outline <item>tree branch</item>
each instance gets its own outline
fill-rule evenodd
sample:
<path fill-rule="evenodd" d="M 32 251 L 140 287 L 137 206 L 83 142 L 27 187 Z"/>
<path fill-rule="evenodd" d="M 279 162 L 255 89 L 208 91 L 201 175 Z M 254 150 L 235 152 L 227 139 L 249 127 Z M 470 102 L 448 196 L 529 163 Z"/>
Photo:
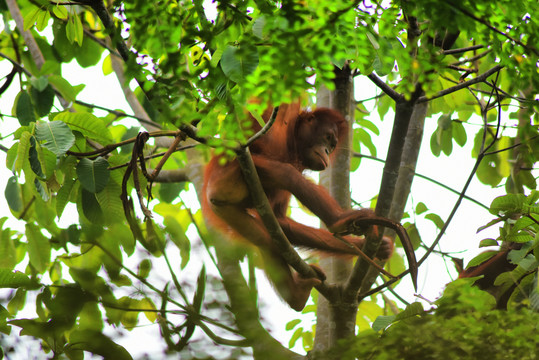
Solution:
<path fill-rule="evenodd" d="M 399 101 L 403 99 L 403 96 L 397 92 L 373 73 L 370 74 L 366 76 L 376 85 L 386 94 L 395 101 Z"/>
<path fill-rule="evenodd" d="M 500 71 L 504 67 L 501 65 L 497 65 L 484 73 L 468 81 L 461 83 L 457 85 L 441 91 L 435 95 L 430 97 L 421 96 L 417 99 L 417 103 L 420 103 L 436 99 L 457 91 L 468 87 L 473 84 L 485 81 L 489 77 L 495 73 Z"/>
<path fill-rule="evenodd" d="M 270 205 L 257 174 L 255 166 L 251 156 L 247 149 L 239 147 L 236 151 L 237 159 L 248 188 L 255 207 L 271 237 L 274 240 L 281 251 L 280 253 L 287 263 L 291 266 L 301 275 L 306 278 L 313 277 L 317 277 L 316 273 L 298 254 L 287 239 L 276 218 Z M 330 295 L 330 288 L 322 282 L 322 285 L 316 287 L 319 292 L 326 297 Z"/>

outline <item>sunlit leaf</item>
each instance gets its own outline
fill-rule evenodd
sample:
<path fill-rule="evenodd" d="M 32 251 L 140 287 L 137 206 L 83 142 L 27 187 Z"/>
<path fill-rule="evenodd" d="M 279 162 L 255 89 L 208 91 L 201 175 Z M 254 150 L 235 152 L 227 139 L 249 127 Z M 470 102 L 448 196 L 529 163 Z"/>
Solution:
<path fill-rule="evenodd" d="M 25 232 L 28 242 L 28 252 L 30 263 L 39 273 L 43 272 L 47 269 L 50 262 L 51 248 L 49 241 L 41 232 L 37 226 L 33 224 L 27 223 L 25 228 Z"/>
<path fill-rule="evenodd" d="M 112 142 L 112 137 L 109 130 L 99 118 L 92 114 L 88 113 L 77 113 L 63 112 L 58 114 L 54 118 L 54 120 L 59 120 L 65 123 L 73 130 L 77 131 L 90 138 L 102 144 L 107 144 Z"/>
<path fill-rule="evenodd" d="M 222 55 L 220 64 L 223 71 L 228 78 L 237 83 L 244 81 L 246 76 L 250 74 L 257 68 L 259 59 L 256 47 L 249 47 L 243 46 L 243 47 L 228 45 Z"/>
<path fill-rule="evenodd" d="M 19 287 L 28 288 L 36 288 L 36 283 L 30 279 L 27 275 L 18 271 L 13 271 L 9 269 L 0 268 L 0 288 L 21 288 Z"/>

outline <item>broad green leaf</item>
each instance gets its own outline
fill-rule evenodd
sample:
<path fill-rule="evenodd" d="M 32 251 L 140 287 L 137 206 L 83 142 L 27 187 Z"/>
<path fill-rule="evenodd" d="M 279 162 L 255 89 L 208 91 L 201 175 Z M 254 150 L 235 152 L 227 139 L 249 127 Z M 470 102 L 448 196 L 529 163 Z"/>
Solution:
<path fill-rule="evenodd" d="M 489 251 L 481 253 L 475 257 L 467 264 L 466 269 L 479 265 L 496 255 L 499 252 L 493 251 Z"/>
<path fill-rule="evenodd" d="M 28 157 L 31 169 L 37 176 L 43 179 L 44 178 L 44 174 L 41 167 L 40 161 L 39 161 L 37 149 L 36 150 L 37 145 L 34 137 L 33 136 L 30 140 L 30 144 L 31 144 Z"/>
<path fill-rule="evenodd" d="M 43 76 L 39 76 L 41 77 L 32 77 L 30 80 L 32 87 L 32 89 L 37 90 L 38 93 L 41 92 L 46 89 L 48 85 L 48 81 L 47 77 Z M 36 100 L 35 97 L 34 100 Z"/>
<path fill-rule="evenodd" d="M 103 157 L 99 157 L 94 160 L 91 160 L 86 158 L 82 158 L 76 168 L 76 172 L 83 188 L 89 192 L 93 193 L 97 193 L 103 190 L 106 186 L 110 177 L 109 163 Z"/>
<path fill-rule="evenodd" d="M 50 18 L 50 15 L 48 11 L 44 10 L 42 11 L 40 11 L 37 17 L 36 22 L 36 28 L 39 32 L 43 31 L 46 27 Z"/>
<path fill-rule="evenodd" d="M 34 289 L 40 286 L 33 281 L 25 274 L 21 272 L 3 268 L 0 268 L 0 288 L 27 288 Z"/>
<path fill-rule="evenodd" d="M 109 338 L 98 331 L 91 330 L 76 330 L 71 333 L 69 337 L 69 343 L 68 345 L 71 349 L 88 351 L 94 354 L 102 356 L 104 359 L 125 360 L 132 360 L 132 357 L 125 348 L 115 343 Z"/>
<path fill-rule="evenodd" d="M 59 19 L 66 20 L 68 19 L 68 15 L 67 6 L 61 5 L 56 5 L 52 7 L 52 10 L 55 16 L 59 18 Z"/>
<path fill-rule="evenodd" d="M 19 122 L 22 126 L 27 126 L 32 122 L 36 122 L 36 117 L 30 95 L 25 91 L 21 91 L 17 97 L 16 110 L 16 115 Z"/>
<path fill-rule="evenodd" d="M 39 141 L 45 141 L 43 146 L 52 152 L 57 156 L 63 156 L 71 147 L 75 142 L 75 137 L 67 124 L 58 120 L 46 122 L 39 121 L 36 125 L 36 136 Z"/>
<path fill-rule="evenodd" d="M 32 86 L 31 93 L 33 102 L 35 105 L 38 116 L 41 117 L 46 116 L 50 111 L 53 105 L 55 94 L 54 90 L 51 85 L 46 85 L 43 90 L 39 90 Z"/>
<path fill-rule="evenodd" d="M 12 232 L 9 228 L 5 228 L 0 231 L 0 268 L 7 269 L 13 269 L 19 261 L 17 258 L 16 248 L 14 242 L 12 238 Z M 3 218 L 4 221 L 7 218 Z M 0 221 L 3 222 L 1 218 Z"/>
<path fill-rule="evenodd" d="M 452 131 L 453 137 L 456 143 L 460 146 L 464 146 L 467 140 L 467 135 L 464 127 L 462 122 L 458 121 L 453 121 L 452 124 Z"/>
<path fill-rule="evenodd" d="M 430 220 L 440 229 L 444 226 L 444 222 L 439 215 L 432 213 L 425 215 L 425 217 L 426 219 Z"/>
<path fill-rule="evenodd" d="M 85 303 L 80 313 L 78 323 L 79 323 L 78 330 L 86 330 L 101 331 L 103 328 L 103 315 L 98 306 L 98 302 L 90 301 Z"/>
<path fill-rule="evenodd" d="M 419 302 L 415 302 L 406 306 L 405 310 L 401 312 L 397 315 L 396 320 L 403 320 L 418 316 L 424 314 L 424 312 L 423 305 Z"/>
<path fill-rule="evenodd" d="M 430 140 L 430 146 L 432 154 L 438 158 L 441 153 L 441 145 L 438 138 L 438 129 L 432 133 Z"/>
<path fill-rule="evenodd" d="M 148 259 L 143 259 L 139 264 L 138 268 L 137 275 L 142 278 L 146 278 L 149 276 L 152 266 L 152 262 Z"/>
<path fill-rule="evenodd" d="M 508 194 L 510 195 L 501 196 L 494 199 L 491 204 L 490 209 L 490 213 L 496 215 L 502 213 L 507 216 L 511 216 L 512 214 L 519 213 L 523 212 L 524 206 L 527 197 L 523 194 Z"/>
<path fill-rule="evenodd" d="M 87 219 L 91 222 L 95 224 L 102 224 L 104 219 L 104 215 L 99 203 L 96 198 L 95 193 L 87 191 L 83 188 L 81 191 L 81 200 L 82 212 Z"/>
<path fill-rule="evenodd" d="M 50 180 L 53 175 L 56 168 L 57 159 L 56 155 L 47 149 L 42 147 L 38 145 L 36 148 L 38 158 L 43 174 L 45 178 L 44 180 Z"/>
<path fill-rule="evenodd" d="M 112 142 L 112 137 L 109 130 L 99 118 L 92 114 L 88 113 L 77 113 L 63 112 L 56 115 L 54 119 L 62 121 L 68 125 L 72 130 L 77 131 L 90 138 L 102 144 L 108 144 Z"/>
<path fill-rule="evenodd" d="M 372 325 L 372 329 L 375 331 L 380 331 L 385 329 L 390 325 L 392 324 L 396 317 L 395 315 L 390 315 L 392 316 L 380 316 L 374 321 Z"/>
<path fill-rule="evenodd" d="M 30 29 L 36 22 L 37 18 L 41 11 L 41 9 L 39 8 L 35 8 L 35 9 L 29 12 L 24 16 L 23 21 L 23 30 L 26 31 Z"/>
<path fill-rule="evenodd" d="M 32 137 L 31 132 L 26 131 L 21 134 L 17 150 L 17 156 L 15 162 L 13 171 L 17 174 L 19 174 L 23 167 L 28 161 L 29 150 L 31 146 L 30 140 Z"/>
<path fill-rule="evenodd" d="M 480 248 L 483 247 L 497 246 L 499 245 L 497 241 L 496 240 L 491 238 L 489 238 L 481 240 L 479 246 Z"/>
<path fill-rule="evenodd" d="M 18 183 L 16 176 L 13 176 L 8 179 L 5 190 L 4 194 L 7 202 L 11 210 L 15 212 L 19 212 L 23 210 L 23 203 L 20 185 Z"/>
<path fill-rule="evenodd" d="M 100 206 L 104 213 L 106 223 L 111 224 L 119 222 L 122 222 L 125 218 L 123 207 L 119 194 L 121 193 L 121 186 L 111 179 L 108 183 L 103 190 L 96 193 L 96 198 L 100 205 Z"/>
<path fill-rule="evenodd" d="M 27 223 L 25 228 L 25 232 L 28 242 L 28 252 L 30 263 L 39 273 L 43 273 L 47 269 L 50 262 L 51 248 L 49 241 L 41 232 L 39 228 L 36 225 Z"/>
<path fill-rule="evenodd" d="M 426 205 L 422 202 L 419 202 L 416 207 L 416 211 L 415 209 L 416 214 L 421 214 L 427 211 L 428 211 L 428 209 Z"/>
<path fill-rule="evenodd" d="M 190 253 L 191 245 L 189 240 L 185 233 L 186 231 L 185 229 L 177 219 L 176 217 L 170 216 L 168 215 L 164 217 L 164 223 L 166 232 L 170 234 L 170 238 L 178 248 L 180 252 L 181 260 L 180 267 L 183 268 L 186 266 L 190 258 Z M 182 210 L 179 212 L 186 211 L 187 210 Z"/>
<path fill-rule="evenodd" d="M 58 191 L 56 197 L 56 212 L 58 217 L 61 217 L 65 207 L 69 201 L 73 187 L 75 183 L 75 180 L 70 178 L 71 179 L 66 179 L 66 180 L 62 186 Z"/>
<path fill-rule="evenodd" d="M 48 190 L 38 178 L 36 178 L 35 177 L 34 182 L 35 189 L 40 196 L 43 201 L 46 202 L 50 199 L 50 195 Z"/>
<path fill-rule="evenodd" d="M 224 51 L 220 62 L 222 70 L 229 79 L 237 83 L 240 83 L 244 81 L 247 75 L 251 74 L 257 68 L 259 60 L 256 47 L 251 47 L 243 46 L 243 47 L 228 45 Z"/>
<path fill-rule="evenodd" d="M 82 45 L 84 37 L 83 28 L 83 26 L 80 18 L 78 14 L 75 14 L 71 17 L 74 18 L 74 25 L 75 34 L 74 39 L 78 44 L 80 46 Z"/>
<path fill-rule="evenodd" d="M 93 66 L 98 64 L 100 60 L 103 51 L 103 47 L 96 42 L 88 39 L 82 42 L 80 49 L 75 56 L 77 61 L 81 67 L 85 68 Z"/>
<path fill-rule="evenodd" d="M 102 70 L 104 75 L 108 75 L 112 73 L 114 71 L 112 67 L 112 63 L 110 57 L 112 55 L 107 55 L 103 61 L 102 68 Z"/>
<path fill-rule="evenodd" d="M 73 86 L 66 80 L 62 77 L 58 75 L 50 75 L 48 78 L 50 84 L 53 85 L 56 90 L 58 90 L 64 99 L 69 102 L 74 102 L 78 93 L 82 90 L 82 88 Z"/>
<path fill-rule="evenodd" d="M 147 319 L 151 322 L 156 322 L 157 318 L 157 312 L 154 310 L 158 310 L 152 300 L 146 297 L 139 301 L 139 305 L 141 309 L 150 310 L 148 311 L 144 311 L 144 314 Z"/>

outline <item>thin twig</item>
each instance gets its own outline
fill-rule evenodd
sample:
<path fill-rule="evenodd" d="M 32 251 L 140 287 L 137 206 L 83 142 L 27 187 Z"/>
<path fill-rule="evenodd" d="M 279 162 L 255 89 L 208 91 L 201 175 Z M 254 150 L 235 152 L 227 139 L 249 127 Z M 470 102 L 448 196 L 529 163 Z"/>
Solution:
<path fill-rule="evenodd" d="M 247 147 L 249 146 L 255 141 L 266 133 L 267 133 L 274 123 L 276 119 L 279 108 L 279 106 L 275 106 L 273 110 L 269 120 L 268 121 L 262 129 L 255 134 L 248 140 L 244 146 Z"/>
<path fill-rule="evenodd" d="M 500 65 L 496 65 L 484 73 L 468 81 L 459 84 L 441 91 L 434 95 L 429 97 L 425 96 L 418 97 L 417 103 L 420 103 L 433 100 L 444 96 L 462 89 L 467 87 L 473 84 L 485 81 L 488 77 L 495 73 L 500 71 L 504 66 Z"/>

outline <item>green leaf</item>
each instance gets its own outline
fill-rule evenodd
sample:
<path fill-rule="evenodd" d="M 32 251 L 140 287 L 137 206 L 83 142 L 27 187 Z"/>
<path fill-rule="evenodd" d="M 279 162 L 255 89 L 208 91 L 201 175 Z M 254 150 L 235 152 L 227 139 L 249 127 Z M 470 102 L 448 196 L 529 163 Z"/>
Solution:
<path fill-rule="evenodd" d="M 39 12 L 36 21 L 36 28 L 39 32 L 43 31 L 46 27 L 50 18 L 50 15 L 48 11 L 44 10 Z"/>
<path fill-rule="evenodd" d="M 237 83 L 243 82 L 247 75 L 251 74 L 257 68 L 259 60 L 257 47 L 237 46 L 228 45 L 224 51 L 220 62 L 222 70 L 229 79 Z"/>
<path fill-rule="evenodd" d="M 103 328 L 103 315 L 100 310 L 97 302 L 91 301 L 85 303 L 79 315 L 79 322 L 78 330 L 86 330 L 101 331 Z"/>
<path fill-rule="evenodd" d="M 29 12 L 24 16 L 23 21 L 23 30 L 26 31 L 30 29 L 36 22 L 36 20 L 41 11 L 40 8 L 35 8 L 35 9 Z"/>
<path fill-rule="evenodd" d="M 475 257 L 467 264 L 466 269 L 479 265 L 496 255 L 499 253 L 496 251 L 488 251 L 486 252 L 481 253 Z"/>
<path fill-rule="evenodd" d="M 428 209 L 426 205 L 422 202 L 419 202 L 416 207 L 416 211 L 415 209 L 416 214 L 421 214 L 427 211 L 428 211 Z"/>
<path fill-rule="evenodd" d="M 190 242 L 188 238 L 185 233 L 185 228 L 181 224 L 176 218 L 170 215 L 165 215 L 164 220 L 165 230 L 170 234 L 170 238 L 178 248 L 180 252 L 181 260 L 180 267 L 183 269 L 187 264 L 189 260 L 190 256 Z M 180 211 L 186 211 L 185 209 Z"/>
<path fill-rule="evenodd" d="M 36 122 L 36 117 L 30 95 L 25 91 L 21 91 L 17 97 L 16 110 L 16 115 L 19 122 L 22 126 L 27 126 L 32 122 Z"/>
<path fill-rule="evenodd" d="M 497 215 L 501 213 L 506 216 L 510 216 L 516 213 L 523 213 L 524 205 L 526 201 L 526 196 L 523 194 L 510 194 L 508 195 L 502 196 L 495 198 L 492 202 L 489 210 L 491 214 Z"/>
<path fill-rule="evenodd" d="M 452 121 L 452 134 L 455 141 L 461 147 L 465 145 L 467 140 L 467 135 L 464 127 L 462 122 L 458 121 Z"/>
<path fill-rule="evenodd" d="M 13 269 L 17 264 L 20 260 L 17 259 L 17 254 L 14 242 L 12 238 L 12 232 L 9 228 L 5 228 L 0 231 L 0 268 L 9 269 Z M 0 219 L 1 224 L 8 218 L 4 218 Z"/>
<path fill-rule="evenodd" d="M 33 103 L 35 104 L 37 113 L 39 117 L 46 116 L 50 111 L 53 105 L 55 94 L 53 87 L 49 85 L 47 80 L 45 88 L 41 90 L 35 87 L 31 87 L 31 92 Z M 45 79 L 47 78 L 41 77 L 40 79 Z"/>
<path fill-rule="evenodd" d="M 393 323 L 396 317 L 395 315 L 390 315 L 392 316 L 378 316 L 372 325 L 372 329 L 375 331 L 380 331 L 385 329 Z"/>
<path fill-rule="evenodd" d="M 15 212 L 19 212 L 23 210 L 23 203 L 21 189 L 16 176 L 13 176 L 8 179 L 5 190 L 5 197 L 8 204 L 11 210 Z"/>
<path fill-rule="evenodd" d="M 25 229 L 26 229 L 25 233 L 28 241 L 28 252 L 30 263 L 39 273 L 43 273 L 48 267 L 50 260 L 51 251 L 51 247 L 48 239 L 42 234 L 40 230 L 36 225 L 27 223 Z"/>
<path fill-rule="evenodd" d="M 110 180 L 104 189 L 96 194 L 96 198 L 100 205 L 105 217 L 106 224 L 111 224 L 121 222 L 125 219 L 122 202 L 119 196 L 117 195 L 121 193 L 121 188 L 119 184 L 112 180 Z"/>
<path fill-rule="evenodd" d="M 33 137 L 30 132 L 26 131 L 21 134 L 19 141 L 19 144 L 17 150 L 17 156 L 14 165 L 13 171 L 18 174 L 19 174 L 23 167 L 28 161 L 29 152 L 31 145 L 31 141 L 30 141 Z"/>
<path fill-rule="evenodd" d="M 46 122 L 39 121 L 36 125 L 36 136 L 39 141 L 45 141 L 43 146 L 52 152 L 57 156 L 63 156 L 71 147 L 75 142 L 75 137 L 67 124 L 58 120 Z"/>
<path fill-rule="evenodd" d="M 0 288 L 19 288 L 36 289 L 36 284 L 38 288 L 40 286 L 34 282 L 28 276 L 21 272 L 17 271 L 13 271 L 9 269 L 1 268 L 0 271 Z"/>
<path fill-rule="evenodd" d="M 76 350 L 82 350 L 90 352 L 94 354 L 99 355 L 108 360 L 132 360 L 131 356 L 125 348 L 115 343 L 109 338 L 98 331 L 86 329 L 88 330 L 75 330 L 70 334 L 68 348 Z"/>
<path fill-rule="evenodd" d="M 102 224 L 104 219 L 104 215 L 99 203 L 96 198 L 95 194 L 84 189 L 81 189 L 81 201 L 82 211 L 84 215 L 87 219 L 93 223 L 98 224 Z"/>
<path fill-rule="evenodd" d="M 71 192 L 72 192 L 75 181 L 74 179 L 66 179 L 64 183 L 60 189 L 58 191 L 56 197 L 56 212 L 58 217 L 59 217 L 63 214 L 64 209 L 68 202 L 71 196 Z"/>
<path fill-rule="evenodd" d="M 139 263 L 137 275 L 142 278 L 146 278 L 149 276 L 152 266 L 152 262 L 148 259 L 144 259 Z"/>
<path fill-rule="evenodd" d="M 60 120 L 67 124 L 72 130 L 77 131 L 90 138 L 102 144 L 108 144 L 112 142 L 112 136 L 109 129 L 104 125 L 103 121 L 92 114 L 88 113 L 77 113 L 64 112 L 57 114 L 54 118 L 54 120 Z"/>
<path fill-rule="evenodd" d="M 43 92 L 47 87 L 49 83 L 47 77 L 43 76 L 39 76 L 41 77 L 32 77 L 30 80 L 32 87 L 32 89 L 37 91 L 39 94 L 39 92 Z M 35 97 L 34 100 L 36 100 Z"/>
<path fill-rule="evenodd" d="M 101 59 L 101 56 L 103 51 L 103 47 L 96 42 L 88 39 L 82 43 L 80 49 L 75 56 L 77 61 L 81 67 L 85 68 L 93 66 L 98 64 Z"/>
<path fill-rule="evenodd" d="M 395 320 L 403 320 L 415 317 L 419 315 L 423 315 L 424 313 L 423 305 L 419 302 L 415 302 L 408 305 L 407 306 L 404 311 L 400 312 L 397 316 Z"/>
<path fill-rule="evenodd" d="M 444 226 L 444 222 L 439 215 L 432 213 L 425 215 L 425 217 L 426 219 L 430 220 L 440 229 Z"/>
<path fill-rule="evenodd" d="M 300 323 L 301 323 L 301 320 L 299 319 L 295 319 L 290 321 L 286 324 L 285 329 L 288 331 L 292 330 L 294 327 Z"/>
<path fill-rule="evenodd" d="M 68 19 L 68 15 L 67 6 L 61 5 L 57 5 L 52 7 L 52 10 L 55 16 L 59 18 L 59 19 L 66 20 Z"/>
<path fill-rule="evenodd" d="M 303 328 L 302 327 L 298 327 L 292 336 L 289 342 L 289 346 L 290 348 L 294 347 L 294 346 L 297 341 L 301 336 L 303 332 Z"/>
<path fill-rule="evenodd" d="M 74 102 L 78 93 L 83 89 L 79 87 L 74 87 L 66 80 L 62 77 L 58 75 L 50 75 L 48 78 L 49 82 L 54 88 L 58 90 L 64 99 L 69 102 Z"/>
<path fill-rule="evenodd" d="M 76 172 L 83 188 L 89 192 L 93 193 L 97 193 L 103 190 L 106 186 L 110 177 L 110 170 L 108 170 L 109 164 L 104 158 L 99 157 L 94 160 L 83 158 L 80 160 L 76 168 Z"/>
<path fill-rule="evenodd" d="M 197 289 L 195 292 L 193 300 L 193 306 L 196 311 L 200 312 L 201 310 L 205 292 L 206 286 L 206 273 L 205 266 L 202 266 L 202 268 L 197 279 Z"/>

